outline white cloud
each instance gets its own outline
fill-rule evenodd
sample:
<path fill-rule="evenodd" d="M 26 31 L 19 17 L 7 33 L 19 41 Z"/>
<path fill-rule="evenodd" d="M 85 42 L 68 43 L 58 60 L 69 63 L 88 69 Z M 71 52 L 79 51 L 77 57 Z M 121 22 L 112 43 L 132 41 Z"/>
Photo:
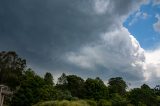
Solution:
<path fill-rule="evenodd" d="M 104 67 L 106 71 L 102 71 L 103 75 L 107 75 L 111 73 L 114 77 L 114 75 L 119 75 L 130 81 L 135 81 L 131 83 L 141 83 L 154 81 L 155 83 L 155 79 L 160 77 L 160 61 L 159 63 L 160 58 L 158 56 L 160 53 L 160 49 L 159 49 L 152 51 L 145 50 L 140 46 L 138 41 L 129 32 L 126 28 L 124 28 L 122 24 L 125 18 L 129 13 L 125 16 L 121 15 L 120 20 L 119 22 L 117 18 L 113 18 L 115 23 L 113 24 L 117 25 L 118 26 L 114 28 L 112 27 L 108 30 L 107 31 L 100 34 L 101 38 L 96 42 L 89 42 L 92 43 L 81 47 L 79 50 L 66 53 L 65 57 L 66 61 L 73 65 L 82 69 L 85 70 L 85 69 L 90 70 L 94 70 L 95 73 L 101 73 L 100 67 Z M 114 8 L 111 8 L 111 10 L 106 9 L 109 4 L 105 4 L 104 3 L 102 10 L 97 7 L 96 7 L 98 14 L 107 14 L 105 13 L 106 11 L 108 15 L 111 15 L 108 20 L 113 17 L 109 12 L 114 12 Z M 136 22 L 138 18 L 139 19 L 145 19 L 148 17 L 148 13 L 142 12 L 137 8 L 138 11 L 136 12 L 135 16 L 135 20 L 131 20 Z M 99 6 L 103 4 L 104 1 L 101 1 L 102 4 L 98 4 Z M 111 3 L 111 1 L 108 1 L 108 3 Z M 118 22 L 120 24 L 114 24 Z M 156 16 L 157 18 L 160 16 Z M 133 21 L 132 24 L 134 23 Z"/>
<path fill-rule="evenodd" d="M 93 44 L 89 46 L 82 47 L 78 52 L 71 52 L 66 55 L 67 61 L 81 68 L 95 70 L 99 67 L 104 67 L 106 70 L 113 71 L 120 73 L 125 73 L 129 76 L 140 79 L 143 79 L 144 76 L 145 78 L 143 66 L 145 60 L 144 51 L 140 46 L 137 40 L 131 35 L 130 34 L 126 28 L 122 27 L 121 29 L 117 29 L 113 31 L 102 34 L 101 37 L 100 42 Z M 107 71 L 103 74 L 107 74 L 109 72 Z"/>
<path fill-rule="evenodd" d="M 155 31 L 160 33 L 160 17 L 158 13 L 155 17 L 157 18 L 157 22 L 153 24 L 153 27 Z"/>
<path fill-rule="evenodd" d="M 121 76 L 126 79 L 134 85 L 131 86 L 136 86 L 133 84 L 136 84 L 141 83 L 139 84 L 146 83 L 155 84 L 156 79 L 160 77 L 160 58 L 159 53 L 160 55 L 160 49 L 152 50 L 145 50 L 141 47 L 136 39 L 131 35 L 130 34 L 126 28 L 122 27 L 120 28 L 122 29 L 117 29 L 112 31 L 101 34 L 101 38 L 100 41 L 94 44 L 89 45 L 82 47 L 79 51 L 75 52 L 70 52 L 66 54 L 66 61 L 83 69 L 84 70 L 86 69 L 100 72 L 99 67 L 104 67 L 107 71 L 103 71 L 103 75 L 107 75 L 111 71 L 113 74 L 117 73 Z"/>
<path fill-rule="evenodd" d="M 147 56 L 146 61 L 148 64 L 160 64 L 160 49 L 155 49 L 157 50 L 150 51 L 152 50 L 146 51 L 146 58 Z"/>
<path fill-rule="evenodd" d="M 160 50 L 150 51 L 146 51 L 142 49 L 138 41 L 131 35 L 127 29 L 123 27 L 123 23 L 127 17 L 131 14 L 135 13 L 135 14 L 130 24 L 134 24 L 138 19 L 145 19 L 149 16 L 147 13 L 140 11 L 139 6 L 147 2 L 147 0 L 140 0 L 136 2 L 131 2 L 128 0 L 117 1 L 109 0 L 94 0 L 93 8 L 88 8 L 88 4 L 85 8 L 80 8 L 81 12 L 86 16 L 91 15 L 90 17 L 80 18 L 80 20 L 87 19 L 79 22 L 84 24 L 84 29 L 91 29 L 92 32 L 96 30 L 100 32 L 96 33 L 91 33 L 95 35 L 97 40 L 92 42 L 90 41 L 86 44 L 80 46 L 76 46 L 77 48 L 76 50 L 72 50 L 65 52 L 65 57 L 62 57 L 66 62 L 70 64 L 74 71 L 76 69 L 84 74 L 88 73 L 81 70 L 94 70 L 90 72 L 99 77 L 99 73 L 106 77 L 109 73 L 112 76 L 117 76 L 117 75 L 121 76 L 130 81 L 134 81 L 136 83 L 146 81 L 151 81 L 155 80 L 154 76 L 159 79 L 160 75 L 160 72 L 157 70 L 160 69 L 159 59 L 157 59 Z M 83 36 L 83 33 L 78 35 L 78 40 L 79 42 L 79 37 Z M 92 26 L 95 26 L 93 31 Z M 105 30 L 99 30 L 101 29 L 107 29 Z M 70 43 L 73 45 L 75 43 Z M 125 6 L 122 4 L 126 4 Z M 80 40 L 82 41 L 86 39 Z M 70 32 L 73 33 L 73 31 Z M 106 69 L 105 70 L 100 69 Z M 68 37 L 71 38 L 73 37 Z M 86 76 L 89 77 L 91 76 Z"/>
<path fill-rule="evenodd" d="M 157 50 L 150 50 L 145 52 L 146 58 L 146 63 L 145 61 L 146 65 L 145 63 L 146 67 L 146 72 L 150 75 L 148 79 L 152 79 L 151 80 L 155 78 L 159 78 L 160 76 L 160 49 L 155 49 Z"/>

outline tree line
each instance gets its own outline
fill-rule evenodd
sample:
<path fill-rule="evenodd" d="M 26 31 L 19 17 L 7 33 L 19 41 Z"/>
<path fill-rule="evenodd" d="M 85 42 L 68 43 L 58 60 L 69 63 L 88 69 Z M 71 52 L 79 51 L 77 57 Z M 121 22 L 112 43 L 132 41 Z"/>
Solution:
<path fill-rule="evenodd" d="M 148 86 L 149 85 L 144 84 L 139 88 L 134 88 L 128 91 L 125 89 L 127 89 L 127 85 L 123 78 L 121 77 L 110 78 L 108 81 L 108 85 L 104 84 L 103 80 L 98 77 L 94 78 L 88 78 L 85 80 L 79 76 L 75 75 L 67 75 L 64 73 L 59 77 L 57 83 L 54 83 L 54 79 L 51 73 L 47 72 L 46 72 L 44 76 L 42 77 L 36 74 L 33 70 L 29 68 L 28 70 L 26 67 L 26 60 L 22 58 L 21 58 L 16 54 L 17 53 L 12 51 L 6 52 L 7 51 L 4 51 L 0 52 L 0 84 L 8 85 L 13 93 L 14 94 L 10 97 L 5 97 L 5 103 L 11 106 L 31 106 L 34 104 L 38 104 L 36 103 L 45 101 L 66 100 L 70 101 L 77 100 L 89 100 L 96 103 L 97 106 L 159 106 L 160 104 L 160 90 L 158 89 L 153 89 Z"/>

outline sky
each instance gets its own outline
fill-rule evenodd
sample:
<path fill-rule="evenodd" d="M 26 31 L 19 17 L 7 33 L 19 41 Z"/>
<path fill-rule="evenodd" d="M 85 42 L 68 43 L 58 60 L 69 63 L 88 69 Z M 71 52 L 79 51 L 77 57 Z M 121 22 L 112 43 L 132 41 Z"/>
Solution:
<path fill-rule="evenodd" d="M 44 75 L 45 72 L 51 72 L 56 80 L 62 73 L 71 74 L 75 74 L 85 79 L 89 77 L 92 78 L 99 77 L 103 79 L 107 84 L 107 80 L 112 77 L 123 77 L 124 79 L 130 87 L 135 87 L 145 83 L 154 86 L 160 83 L 159 79 L 160 77 L 160 0 L 15 0 L 0 0 L 0 51 L 16 51 L 19 56 L 27 60 L 27 65 L 40 75 Z"/>

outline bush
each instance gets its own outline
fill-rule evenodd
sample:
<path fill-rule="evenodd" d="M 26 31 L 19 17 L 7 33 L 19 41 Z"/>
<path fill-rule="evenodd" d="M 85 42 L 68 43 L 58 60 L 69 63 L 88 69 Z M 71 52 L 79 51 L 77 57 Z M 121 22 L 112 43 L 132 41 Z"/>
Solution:
<path fill-rule="evenodd" d="M 55 101 L 47 101 L 45 102 L 40 102 L 35 105 L 32 106 L 57 106 Z"/>
<path fill-rule="evenodd" d="M 62 102 L 58 101 L 56 106 L 69 106 L 69 101 L 65 100 L 61 101 Z"/>
<path fill-rule="evenodd" d="M 91 100 L 86 100 L 87 103 L 91 106 L 97 106 L 97 103 L 95 101 Z"/>
<path fill-rule="evenodd" d="M 64 91 L 60 90 L 57 90 L 56 96 L 57 100 L 71 100 L 72 98 L 72 97 L 71 93 L 67 90 L 62 90 Z"/>
<path fill-rule="evenodd" d="M 115 106 L 127 106 L 128 102 L 126 99 L 126 98 L 123 97 L 116 93 L 111 95 L 112 97 L 111 102 L 112 100 L 112 105 Z"/>
<path fill-rule="evenodd" d="M 160 96 L 157 96 L 157 100 L 160 104 Z"/>
<path fill-rule="evenodd" d="M 139 101 L 138 106 L 147 106 L 147 105 L 141 102 L 140 103 Z"/>
<path fill-rule="evenodd" d="M 136 106 L 134 105 L 129 103 L 129 104 L 126 105 L 128 106 Z"/>
<path fill-rule="evenodd" d="M 111 102 L 107 100 L 102 99 L 98 101 L 98 106 L 112 106 L 112 103 Z"/>
<path fill-rule="evenodd" d="M 72 101 L 76 101 L 80 99 L 77 97 L 72 97 L 71 99 Z"/>
<path fill-rule="evenodd" d="M 41 102 L 35 105 L 32 106 L 94 106 L 94 105 L 90 105 L 85 101 L 84 100 L 72 101 L 62 100 L 64 101 L 53 101 Z M 95 106 L 96 106 L 97 105 L 95 105 Z"/>

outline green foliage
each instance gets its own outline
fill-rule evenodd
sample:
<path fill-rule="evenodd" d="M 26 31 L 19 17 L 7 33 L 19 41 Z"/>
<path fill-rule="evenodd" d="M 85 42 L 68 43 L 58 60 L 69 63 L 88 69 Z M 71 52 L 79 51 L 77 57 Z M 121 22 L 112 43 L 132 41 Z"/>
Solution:
<path fill-rule="evenodd" d="M 12 96 L 11 102 L 10 105 L 13 106 L 32 106 L 33 104 L 37 104 L 33 106 L 159 106 L 160 104 L 160 90 L 158 89 L 151 89 L 148 85 L 144 84 L 139 88 L 135 88 L 130 91 L 126 91 L 127 86 L 125 81 L 120 77 L 110 78 L 108 82 L 108 86 L 106 86 L 102 80 L 98 77 L 94 79 L 90 78 L 88 78 L 85 82 L 81 77 L 74 75 L 68 75 L 67 77 L 65 73 L 61 74 L 63 75 L 58 79 L 56 86 L 54 86 L 52 73 L 47 72 L 44 76 L 44 78 L 43 78 L 36 74 L 33 70 L 29 69 L 25 71 L 26 63 L 27 62 L 23 59 L 19 58 L 17 54 L 14 52 L 0 52 L 0 84 L 5 84 L 9 86 L 14 92 Z M 9 99 L 5 102 L 9 101 L 10 97 Z M 82 99 L 86 99 L 87 100 L 82 100 Z"/>
<path fill-rule="evenodd" d="M 128 97 L 131 102 L 132 103 L 136 105 L 145 104 L 148 106 L 157 106 L 158 102 L 156 98 L 156 96 L 153 90 L 148 87 L 150 86 L 146 85 L 142 85 L 141 88 L 136 88 L 130 91 L 129 97 Z"/>
<path fill-rule="evenodd" d="M 157 100 L 159 104 L 160 102 L 160 96 L 157 96 Z"/>
<path fill-rule="evenodd" d="M 111 102 L 107 100 L 102 99 L 98 101 L 98 106 L 112 106 L 112 103 Z"/>
<path fill-rule="evenodd" d="M 57 89 L 62 90 L 67 90 L 67 77 L 65 73 L 62 73 L 62 74 L 58 79 L 56 86 Z"/>
<path fill-rule="evenodd" d="M 92 100 L 84 100 L 91 106 L 97 106 L 97 105 L 96 101 Z"/>
<path fill-rule="evenodd" d="M 62 90 L 65 91 L 67 90 L 68 91 L 71 93 L 72 97 L 84 98 L 85 94 L 84 95 L 85 91 L 84 84 L 84 80 L 82 78 L 75 75 L 69 75 L 67 76 L 63 73 L 61 77 L 58 78 L 58 82 L 57 83 L 56 88 L 61 90 L 62 92 Z"/>
<path fill-rule="evenodd" d="M 57 106 L 57 105 L 56 101 L 46 101 L 44 102 L 40 102 L 32 106 Z"/>
<path fill-rule="evenodd" d="M 84 84 L 84 80 L 82 78 L 75 75 L 71 75 L 67 76 L 67 88 L 71 93 L 73 97 L 84 98 L 84 90 L 85 92 Z"/>
<path fill-rule="evenodd" d="M 51 85 L 45 85 L 40 88 L 38 90 L 40 98 L 39 100 L 44 100 L 42 101 L 49 100 L 53 100 L 57 99 L 57 95 L 55 94 L 57 94 L 57 90 Z"/>
<path fill-rule="evenodd" d="M 130 103 L 126 105 L 129 106 L 136 106 Z"/>
<path fill-rule="evenodd" d="M 13 96 L 12 102 L 11 105 L 16 106 L 31 106 L 32 103 L 36 103 L 41 100 L 51 100 L 55 98 L 54 95 L 55 92 L 53 86 L 49 85 L 46 85 L 46 84 L 44 80 L 44 79 L 37 75 L 30 69 L 29 69 L 24 73 L 23 78 L 23 80 L 21 80 L 21 85 L 19 89 L 17 90 Z"/>
<path fill-rule="evenodd" d="M 52 74 L 48 72 L 47 72 L 44 77 L 45 83 L 48 85 L 54 85 L 53 78 Z"/>
<path fill-rule="evenodd" d="M 86 98 L 90 99 L 88 98 L 94 98 L 96 100 L 103 99 L 107 99 L 109 94 L 108 93 L 108 89 L 107 88 L 101 79 L 99 78 L 94 79 L 88 78 L 85 83 L 86 94 Z"/>
<path fill-rule="evenodd" d="M 26 66 L 26 61 L 23 59 L 19 57 L 18 56 L 15 52 L 11 51 L 7 52 L 3 51 L 4 52 L 0 52 L 0 84 L 4 84 L 9 86 L 11 89 L 15 89 L 20 83 L 21 78 L 23 71 Z"/>
<path fill-rule="evenodd" d="M 66 90 L 57 90 L 56 94 L 54 95 L 56 95 L 56 99 L 59 100 L 71 100 L 72 99 L 72 95 L 71 95 L 70 91 Z"/>
<path fill-rule="evenodd" d="M 153 89 L 156 95 L 159 96 L 160 96 L 160 85 L 155 85 L 157 86 Z"/>
<path fill-rule="evenodd" d="M 110 78 L 108 83 L 109 85 L 109 90 L 110 94 L 115 93 L 119 93 L 117 94 L 124 95 L 126 92 L 127 85 L 126 82 L 120 77 L 116 77 L 114 78 Z"/>
<path fill-rule="evenodd" d="M 53 101 L 41 102 L 35 105 L 32 106 L 95 106 L 93 105 L 89 105 L 86 101 L 82 100 L 76 101 L 70 101 L 65 100 L 61 101 Z"/>
<path fill-rule="evenodd" d="M 145 84 L 144 83 L 141 87 L 141 89 L 146 90 L 151 90 L 149 86 Z"/>
<path fill-rule="evenodd" d="M 127 106 L 128 102 L 126 99 L 126 98 L 123 97 L 117 93 L 115 93 L 111 95 L 111 101 L 113 106 Z"/>
<path fill-rule="evenodd" d="M 141 102 L 140 103 L 139 101 L 138 106 L 147 106 L 147 105 Z"/>
<path fill-rule="evenodd" d="M 63 85 L 67 84 L 67 77 L 65 73 L 62 73 L 61 77 L 58 78 L 57 86 L 58 85 Z"/>

